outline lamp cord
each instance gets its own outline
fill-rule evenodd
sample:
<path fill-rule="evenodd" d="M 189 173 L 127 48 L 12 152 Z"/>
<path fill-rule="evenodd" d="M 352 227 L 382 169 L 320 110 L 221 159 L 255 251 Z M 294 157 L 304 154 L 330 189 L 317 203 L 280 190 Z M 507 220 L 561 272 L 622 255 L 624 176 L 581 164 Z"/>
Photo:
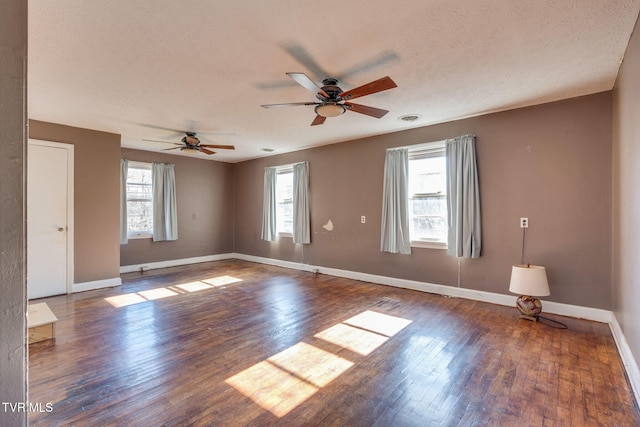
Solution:
<path fill-rule="evenodd" d="M 550 327 L 558 329 L 566 329 L 569 327 L 565 324 L 557 321 L 546 317 L 541 316 L 537 316 L 541 319 L 544 319 L 555 324 L 560 326 L 557 326 L 549 325 Z M 522 240 L 521 265 L 525 265 L 524 261 L 525 247 L 526 232 L 526 228 L 522 228 L 523 231 Z"/>
<path fill-rule="evenodd" d="M 524 258 L 525 248 L 525 244 L 526 228 L 522 228 L 523 232 L 522 241 L 521 262 L 521 265 L 524 265 Z"/>
<path fill-rule="evenodd" d="M 567 329 L 568 327 L 567 325 L 561 322 L 542 316 L 537 316 L 541 319 L 544 319 L 560 326 L 547 325 L 549 326 L 556 329 Z"/>

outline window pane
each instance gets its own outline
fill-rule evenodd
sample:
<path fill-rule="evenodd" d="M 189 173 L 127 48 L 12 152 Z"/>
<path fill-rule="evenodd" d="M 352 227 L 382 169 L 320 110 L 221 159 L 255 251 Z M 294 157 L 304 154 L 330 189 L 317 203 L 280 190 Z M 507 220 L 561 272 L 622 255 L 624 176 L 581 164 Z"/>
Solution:
<path fill-rule="evenodd" d="M 276 181 L 276 198 L 277 202 L 276 207 L 276 231 L 279 233 L 292 233 L 293 227 L 293 203 L 292 199 L 293 195 L 293 172 L 286 172 L 284 173 L 278 173 Z"/>
<path fill-rule="evenodd" d="M 127 228 L 129 233 L 139 233 L 143 232 L 152 233 L 153 227 L 153 202 L 152 171 L 149 169 L 129 167 L 127 179 Z"/>
<path fill-rule="evenodd" d="M 447 217 L 446 196 L 435 196 L 433 197 L 423 197 L 410 199 L 410 234 L 413 240 L 446 241 L 447 235 Z"/>
<path fill-rule="evenodd" d="M 128 232 L 152 232 L 153 228 L 153 205 L 151 201 L 127 201 L 127 218 Z"/>
<path fill-rule="evenodd" d="M 424 241 L 447 242 L 447 220 L 446 189 L 446 164 L 444 152 L 440 156 L 427 158 L 411 159 L 409 163 L 409 202 L 410 234 L 413 241 Z"/>
<path fill-rule="evenodd" d="M 438 193 L 445 194 L 446 190 L 446 164 L 444 156 L 438 157 L 414 160 L 409 161 L 409 193 L 413 194 Z"/>

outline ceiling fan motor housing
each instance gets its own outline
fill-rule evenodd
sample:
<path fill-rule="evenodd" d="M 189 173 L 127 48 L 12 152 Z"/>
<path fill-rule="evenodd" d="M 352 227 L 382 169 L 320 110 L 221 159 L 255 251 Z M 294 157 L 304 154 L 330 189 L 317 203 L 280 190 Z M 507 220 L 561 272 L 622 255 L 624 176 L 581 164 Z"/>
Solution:
<path fill-rule="evenodd" d="M 341 101 L 341 97 L 340 99 L 339 96 L 344 91 L 339 87 L 337 86 L 338 80 L 333 78 L 328 78 L 323 80 L 323 85 L 322 89 L 329 97 L 329 99 L 319 94 L 316 95 L 319 100 L 324 102 L 328 101 L 335 102 Z"/>
<path fill-rule="evenodd" d="M 189 146 L 196 146 L 200 144 L 200 141 L 196 136 L 195 132 L 186 132 L 186 136 L 182 138 L 182 142 Z"/>

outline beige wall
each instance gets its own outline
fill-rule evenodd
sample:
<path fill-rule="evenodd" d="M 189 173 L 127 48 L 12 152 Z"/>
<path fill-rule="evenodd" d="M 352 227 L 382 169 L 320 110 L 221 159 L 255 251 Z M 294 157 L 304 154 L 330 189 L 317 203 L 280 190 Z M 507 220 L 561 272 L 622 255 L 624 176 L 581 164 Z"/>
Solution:
<path fill-rule="evenodd" d="M 178 207 L 178 240 L 165 242 L 153 242 L 149 239 L 132 239 L 120 248 L 120 261 L 123 266 L 178 259 L 206 256 L 233 252 L 233 176 L 231 164 L 207 160 L 129 149 L 122 149 L 122 157 L 131 160 L 148 162 L 175 163 L 177 203 Z"/>
<path fill-rule="evenodd" d="M 25 214 L 26 128 L 26 72 L 27 34 L 27 2 L 20 0 L 7 0 L 2 2 L 0 19 L 0 243 L 0 402 L 27 402 L 27 389 L 26 300 Z M 26 425 L 26 413 L 6 411 L 3 405 L 0 409 L 0 426 L 15 426 Z"/>
<path fill-rule="evenodd" d="M 637 307 L 640 300 L 640 225 L 638 221 L 640 217 L 640 44 L 639 25 L 637 24 L 629 44 L 614 88 L 613 169 L 614 173 L 613 256 L 613 310 L 636 361 L 640 360 L 640 312 Z"/>
<path fill-rule="evenodd" d="M 120 135 L 33 120 L 29 120 L 29 138 L 74 144 L 74 264 L 74 283 L 82 283 L 119 277 L 119 181 Z"/>
<path fill-rule="evenodd" d="M 519 217 L 528 217 L 530 221 L 527 237 L 525 262 L 546 265 L 552 293 L 549 300 L 576 305 L 606 309 L 611 309 L 611 216 L 612 94 L 608 92 L 585 97 L 489 115 L 239 163 L 234 166 L 236 212 L 235 217 L 235 252 L 367 273 L 507 294 L 511 265 L 520 261 L 522 238 Z M 386 148 L 439 140 L 468 133 L 477 135 L 477 152 L 483 221 L 483 250 L 481 259 L 457 261 L 440 250 L 414 248 L 410 257 L 379 252 L 383 169 Z M 260 240 L 263 175 L 264 167 L 309 160 L 310 177 L 312 245 L 293 245 L 290 238 L 282 238 L 273 243 Z M 330 232 L 321 228 L 330 219 L 335 229 Z M 360 224 L 360 215 L 367 215 L 367 224 Z"/>

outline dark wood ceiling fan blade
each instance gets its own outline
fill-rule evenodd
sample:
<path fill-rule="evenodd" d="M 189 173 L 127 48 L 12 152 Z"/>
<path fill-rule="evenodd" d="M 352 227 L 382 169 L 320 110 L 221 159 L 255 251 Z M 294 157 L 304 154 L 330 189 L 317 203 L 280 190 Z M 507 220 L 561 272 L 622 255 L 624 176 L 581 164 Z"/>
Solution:
<path fill-rule="evenodd" d="M 271 104 L 261 105 L 261 107 L 266 108 L 289 107 L 290 106 L 304 106 L 313 105 L 317 105 L 320 103 L 314 102 L 298 102 L 296 103 L 291 103 Z"/>
<path fill-rule="evenodd" d="M 205 153 L 209 155 L 214 154 L 215 154 L 215 152 L 202 147 L 201 145 L 200 151 Z"/>
<path fill-rule="evenodd" d="M 381 109 L 363 105 L 345 102 L 344 104 L 348 110 L 356 112 L 362 114 L 377 118 L 381 118 L 388 113 L 388 110 Z"/>
<path fill-rule="evenodd" d="M 232 145 L 225 145 L 207 144 L 199 144 L 200 147 L 204 147 L 220 149 L 226 149 L 235 150 L 235 147 Z"/>
<path fill-rule="evenodd" d="M 183 148 L 181 147 L 173 147 L 171 148 L 163 149 L 160 151 L 165 151 L 179 149 Z M 178 144 L 181 145 L 183 144 Z"/>
<path fill-rule="evenodd" d="M 327 99 L 331 97 L 304 73 L 292 72 L 285 73 L 299 84 L 316 95 L 320 95 Z"/>
<path fill-rule="evenodd" d="M 316 117 L 311 124 L 311 126 L 320 125 L 324 123 L 326 119 L 326 117 L 318 115 Z"/>
<path fill-rule="evenodd" d="M 397 87 L 396 83 L 389 77 L 387 76 L 382 78 L 363 85 L 342 93 L 339 96 L 339 98 L 346 100 L 352 99 L 368 95 L 390 89 Z"/>

